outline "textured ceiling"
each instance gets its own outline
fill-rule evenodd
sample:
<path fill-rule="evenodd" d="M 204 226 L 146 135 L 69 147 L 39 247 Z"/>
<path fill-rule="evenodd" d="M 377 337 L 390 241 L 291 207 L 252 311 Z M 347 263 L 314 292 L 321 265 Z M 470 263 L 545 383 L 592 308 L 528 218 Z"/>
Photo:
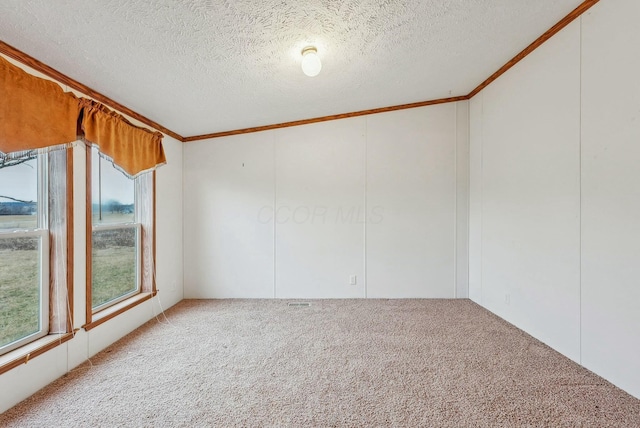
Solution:
<path fill-rule="evenodd" d="M 579 0 L 157 0 L 1 0 L 0 5 L 0 40 L 184 136 L 231 130 L 466 94 L 582 2 Z M 301 49 L 315 44 L 323 63 L 322 73 L 313 79 L 305 76 L 300 69 Z"/>

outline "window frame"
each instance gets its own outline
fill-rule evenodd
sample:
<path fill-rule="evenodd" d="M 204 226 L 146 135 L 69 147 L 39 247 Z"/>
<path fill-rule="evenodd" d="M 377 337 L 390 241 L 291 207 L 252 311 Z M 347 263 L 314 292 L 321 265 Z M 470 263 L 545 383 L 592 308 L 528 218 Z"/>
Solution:
<path fill-rule="evenodd" d="M 150 176 L 150 195 L 143 196 L 150 198 L 149 205 L 150 214 L 146 222 L 139 218 L 138 209 L 139 185 L 138 181 L 140 177 L 135 179 L 136 193 L 135 209 L 136 213 L 135 223 L 127 223 L 130 225 L 139 224 L 137 257 L 138 261 L 139 286 L 136 292 L 111 301 L 94 309 L 92 305 L 92 233 L 94 229 L 92 207 L 92 145 L 85 143 L 86 185 L 86 291 L 85 309 L 86 321 L 82 328 L 88 331 L 142 303 L 154 297 L 157 293 L 155 275 L 156 245 L 156 174 L 155 170 L 148 172 Z M 96 226 L 100 229 L 112 226 L 107 223 L 103 226 Z M 113 225 L 119 227 L 126 224 L 122 223 Z"/>
<path fill-rule="evenodd" d="M 41 285 L 44 281 L 47 298 L 45 319 L 47 327 L 39 332 L 28 336 L 19 341 L 13 342 L 3 350 L 0 356 L 0 374 L 5 373 L 54 348 L 68 341 L 74 337 L 73 265 L 74 250 L 73 209 L 73 146 L 65 149 L 38 154 L 38 173 L 42 175 L 42 179 L 38 178 L 38 223 L 36 228 L 20 230 L 16 233 L 23 235 L 42 236 L 40 241 L 41 267 L 46 267 L 46 282 L 41 279 Z M 54 225 L 51 220 L 51 197 L 58 197 L 55 203 L 62 222 Z M 66 303 L 58 314 L 52 300 L 64 291 Z M 51 165 L 64 161 L 64 170 L 59 170 L 54 185 L 51 179 Z M 54 153 L 62 152 L 61 159 L 53 160 Z M 62 283 L 62 290 L 56 289 L 54 285 Z M 54 332 L 55 324 L 63 331 Z M 58 248 L 57 241 L 62 241 L 63 245 Z M 62 191 L 65 197 L 59 196 Z M 58 317 L 56 324 L 54 317 Z M 59 188 L 53 188 L 56 184 Z M 41 321 L 43 315 L 41 310 Z"/>
<path fill-rule="evenodd" d="M 51 291 L 49 285 L 50 270 L 49 265 L 49 247 L 48 202 L 48 156 L 44 154 L 37 154 L 34 158 L 36 162 L 36 182 L 37 189 L 36 224 L 34 228 L 22 228 L 0 229 L 0 239 L 31 238 L 39 238 L 38 247 L 38 275 L 39 291 L 38 330 L 35 332 L 0 347 L 0 355 L 4 355 L 33 341 L 45 336 L 49 333 L 49 296 Z"/>

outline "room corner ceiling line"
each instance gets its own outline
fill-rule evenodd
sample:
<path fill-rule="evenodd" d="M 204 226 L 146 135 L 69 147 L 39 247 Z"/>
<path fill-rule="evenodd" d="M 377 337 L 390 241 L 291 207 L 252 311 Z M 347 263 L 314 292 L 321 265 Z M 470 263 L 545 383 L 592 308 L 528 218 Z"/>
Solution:
<path fill-rule="evenodd" d="M 155 129 L 184 143 L 184 137 L 176 133 L 106 96 L 75 80 L 21 51 L 11 46 L 0 40 L 0 53 L 4 54 L 23 64 L 24 64 L 69 87 L 81 92 L 86 95 L 101 103 L 135 119 Z"/>
<path fill-rule="evenodd" d="M 568 25 L 584 13 L 601 0 L 585 0 L 585 1 L 542 35 L 514 57 L 467 95 L 469 99 L 473 97 L 482 90 L 519 62 Z"/>
<path fill-rule="evenodd" d="M 184 142 L 188 142 L 207 139 L 250 133 L 309 124 L 373 114 L 433 105 L 468 100 L 468 96 L 457 96 L 452 97 L 411 103 L 352 112 L 313 118 L 262 126 L 233 130 L 194 136 L 184 138 Z"/>

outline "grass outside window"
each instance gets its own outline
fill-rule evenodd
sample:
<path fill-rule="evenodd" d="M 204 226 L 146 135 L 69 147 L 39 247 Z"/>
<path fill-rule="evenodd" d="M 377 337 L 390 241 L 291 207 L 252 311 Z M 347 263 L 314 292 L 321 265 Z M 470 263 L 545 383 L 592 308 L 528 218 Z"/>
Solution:
<path fill-rule="evenodd" d="M 6 248 L 12 244 L 3 238 L 0 242 L 0 300 L 2 304 L 0 308 L 0 347 L 7 345 L 17 340 L 38 332 L 39 328 L 40 293 L 39 264 L 39 251 L 36 244 L 33 249 L 23 249 L 17 250 Z"/>
<path fill-rule="evenodd" d="M 94 310 L 98 310 L 108 304 L 120 300 L 138 292 L 139 288 L 139 268 L 138 243 L 139 229 L 138 225 L 129 225 L 125 226 L 94 230 L 92 234 L 92 306 Z"/>

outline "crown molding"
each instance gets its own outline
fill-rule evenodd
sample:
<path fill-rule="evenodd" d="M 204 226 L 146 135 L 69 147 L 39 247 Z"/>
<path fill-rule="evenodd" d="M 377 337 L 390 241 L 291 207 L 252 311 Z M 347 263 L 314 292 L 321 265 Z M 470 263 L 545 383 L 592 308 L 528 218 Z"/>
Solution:
<path fill-rule="evenodd" d="M 92 98 L 182 142 L 188 142 L 264 131 L 354 117 L 453 102 L 469 100 L 556 34 L 601 0 L 586 0 L 577 7 L 475 88 L 469 94 L 458 96 L 385 107 L 313 118 L 247 128 L 184 137 L 134 111 L 106 96 L 73 79 L 9 45 L 0 40 L 0 52 Z"/>
<path fill-rule="evenodd" d="M 433 105 L 453 102 L 467 100 L 467 96 L 452 97 L 398 105 L 378 108 L 340 114 L 325 116 L 294 121 L 248 128 L 220 132 L 193 136 L 184 138 L 184 142 L 188 142 L 234 135 L 250 133 L 309 124 L 374 114 Z"/>
<path fill-rule="evenodd" d="M 419 107 L 437 104 L 469 100 L 534 51 L 544 43 L 601 0 L 586 0 L 577 7 L 499 69 L 480 84 L 467 95 L 453 97 L 419 102 L 340 114 L 269 125 L 233 130 L 186 137 L 183 141 L 188 142 L 263 131 L 340 119 L 359 116 Z"/>
<path fill-rule="evenodd" d="M 523 59 L 534 51 L 544 43 L 576 19 L 601 0 L 586 0 L 580 5 L 528 46 L 509 61 L 493 74 L 484 81 L 468 94 L 469 99 L 473 97 L 482 90 Z"/>

